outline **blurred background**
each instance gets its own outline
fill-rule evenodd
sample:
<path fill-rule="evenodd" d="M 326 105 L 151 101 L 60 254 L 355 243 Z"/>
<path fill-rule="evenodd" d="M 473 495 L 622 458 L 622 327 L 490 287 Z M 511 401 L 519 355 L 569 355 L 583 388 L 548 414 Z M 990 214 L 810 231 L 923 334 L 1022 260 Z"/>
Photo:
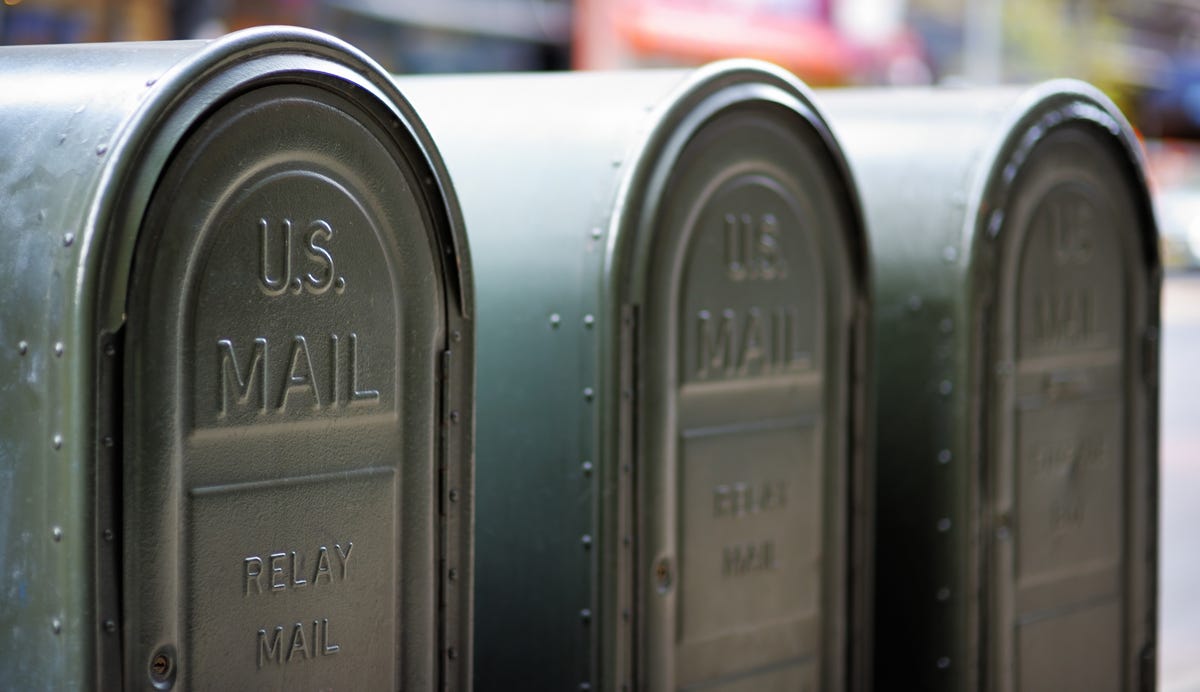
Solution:
<path fill-rule="evenodd" d="M 693 65 L 723 57 L 746 56 L 775 61 L 814 85 L 872 85 L 1025 83 L 1053 77 L 1079 77 L 1098 85 L 1120 105 L 1143 138 L 1160 227 L 1164 261 L 1169 269 L 1164 287 L 1161 437 L 1162 537 L 1160 679 L 1164 690 L 1200 690 L 1200 402 L 1200 213 L 1200 0 L 0 0 L 0 44 L 207 38 L 258 24 L 291 24 L 321 29 L 355 44 L 392 71 L 407 73 L 579 69 Z"/>

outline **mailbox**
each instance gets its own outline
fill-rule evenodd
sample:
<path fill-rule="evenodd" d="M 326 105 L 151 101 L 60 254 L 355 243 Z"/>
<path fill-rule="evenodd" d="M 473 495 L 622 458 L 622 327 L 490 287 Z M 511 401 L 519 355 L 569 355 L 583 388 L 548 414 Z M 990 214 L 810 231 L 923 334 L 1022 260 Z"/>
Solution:
<path fill-rule="evenodd" d="M 1137 142 L 1122 116 L 1102 94 L 1081 82 L 1057 81 L 1026 89 L 822 92 L 821 96 L 861 187 L 873 254 L 877 508 L 875 680 L 907 688 L 959 690 L 1154 689 L 1156 590 L 1157 339 L 1160 274 L 1156 235 Z"/>
<path fill-rule="evenodd" d="M 715 63 L 698 71 L 399 79 L 435 135 L 462 200 L 476 263 L 479 309 L 475 682 L 480 689 L 845 689 L 853 676 L 847 661 L 861 655 L 865 611 L 854 585 L 863 583 L 864 479 L 863 375 L 866 302 L 865 240 L 855 190 L 835 141 L 802 85 L 776 68 L 755 61 Z"/>
<path fill-rule="evenodd" d="M 2 49 L 0 114 L 0 234 L 8 250 L 0 254 L 0 549 L 0 688 L 356 688 L 453 689 L 469 686 L 473 395 L 472 287 L 460 213 L 441 161 L 425 129 L 386 74 L 355 49 L 313 32 L 269 27 L 214 41 Z"/>

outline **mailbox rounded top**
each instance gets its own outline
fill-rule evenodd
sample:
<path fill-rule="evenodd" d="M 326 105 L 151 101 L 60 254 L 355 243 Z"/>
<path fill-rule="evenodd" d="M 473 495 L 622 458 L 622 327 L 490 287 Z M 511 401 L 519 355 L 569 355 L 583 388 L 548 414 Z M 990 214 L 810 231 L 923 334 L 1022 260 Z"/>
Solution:
<path fill-rule="evenodd" d="M 653 243 L 662 214 L 680 212 L 679 205 L 704 206 L 706 199 L 669 195 L 673 181 L 687 174 L 680 157 L 687 149 L 690 155 L 708 159 L 701 175 L 715 179 L 738 175 L 734 169 L 764 164 L 768 179 L 804 172 L 829 182 L 835 199 L 830 202 L 841 209 L 847 222 L 844 233 L 854 284 L 865 290 L 867 283 L 868 242 L 857 189 L 842 149 L 807 87 L 793 75 L 770 63 L 747 58 L 713 62 L 692 72 L 655 106 L 643 136 L 636 144 L 617 191 L 608 237 L 611 286 L 620 293 L 626 285 L 639 295 L 644 289 L 648 244 Z M 774 150 L 745 154 L 745 147 L 765 148 Z M 796 146 L 778 146 L 787 140 Z"/>

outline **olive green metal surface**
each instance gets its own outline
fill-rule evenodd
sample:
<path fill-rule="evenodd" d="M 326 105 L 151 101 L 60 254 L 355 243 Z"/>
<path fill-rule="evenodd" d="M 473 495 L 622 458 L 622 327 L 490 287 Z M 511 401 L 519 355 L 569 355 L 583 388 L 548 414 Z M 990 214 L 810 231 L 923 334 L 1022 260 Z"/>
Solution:
<path fill-rule="evenodd" d="M 416 115 L 377 66 L 349 46 L 311 31 L 266 27 L 214 41 L 0 49 L 0 236 L 8 250 L 0 255 L 0 568 L 0 689 L 350 687 L 452 689 L 469 686 L 473 398 L 472 284 L 459 211 L 440 159 Z"/>
<path fill-rule="evenodd" d="M 476 686 L 482 689 L 839 689 L 860 684 L 866 631 L 864 576 L 865 512 L 863 381 L 866 298 L 865 240 L 854 190 L 837 147 L 801 84 L 776 68 L 746 60 L 714 64 L 699 71 L 397 79 L 436 136 L 464 205 L 479 283 L 479 408 L 477 498 Z"/>
<path fill-rule="evenodd" d="M 820 95 L 861 187 L 873 249 L 876 352 L 874 363 L 877 497 L 875 679 L 878 689 L 974 690 L 1154 689 L 1155 666 L 1157 517 L 1157 339 L 1160 274 L 1155 228 L 1138 148 L 1127 123 L 1103 94 L 1082 83 L 1059 80 L 1028 89 L 974 90 L 828 91 Z"/>

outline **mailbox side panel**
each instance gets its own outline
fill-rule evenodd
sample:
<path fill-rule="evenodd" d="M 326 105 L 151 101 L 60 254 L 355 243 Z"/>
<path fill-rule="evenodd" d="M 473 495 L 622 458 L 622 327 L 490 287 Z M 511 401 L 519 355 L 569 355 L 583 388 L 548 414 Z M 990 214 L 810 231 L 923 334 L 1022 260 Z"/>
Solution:
<path fill-rule="evenodd" d="M 0 76 L 0 235 L 6 249 L 0 256 L 0 373 L 0 573 L 5 574 L 0 601 L 0 688 L 81 688 L 105 679 L 104 652 L 113 652 L 116 635 L 103 627 L 104 620 L 117 617 L 115 593 L 100 594 L 93 576 L 102 564 L 115 569 L 111 544 L 115 524 L 93 513 L 97 494 L 107 494 L 112 470 L 98 467 L 94 460 L 113 461 L 93 411 L 112 407 L 108 394 L 95 389 L 95 374 L 103 367 L 101 343 L 108 337 L 81 328 L 80 317 L 91 309 L 95 289 L 85 268 L 96 249 L 90 229 L 91 205 L 111 164 L 112 148 L 130 114 L 146 97 L 157 77 L 202 44 L 192 43 L 4 48 L 0 53 L 4 66 Z"/>
<path fill-rule="evenodd" d="M 603 657 L 611 655 L 601 628 L 620 628 L 618 610 L 602 596 L 601 575 L 615 569 L 605 554 L 615 536 L 601 506 L 610 501 L 601 454 L 617 433 L 604 422 L 602 411 L 619 394 L 602 384 L 600 372 L 616 365 L 616 346 L 604 336 L 615 332 L 604 297 L 604 265 L 619 178 L 652 109 L 681 77 L 677 72 L 640 75 L 559 75 L 397 79 L 398 85 L 413 101 L 438 142 L 460 196 L 473 251 L 478 299 L 478 389 L 476 583 L 476 685 L 483 689 L 580 689 L 583 684 L 598 688 Z"/>

